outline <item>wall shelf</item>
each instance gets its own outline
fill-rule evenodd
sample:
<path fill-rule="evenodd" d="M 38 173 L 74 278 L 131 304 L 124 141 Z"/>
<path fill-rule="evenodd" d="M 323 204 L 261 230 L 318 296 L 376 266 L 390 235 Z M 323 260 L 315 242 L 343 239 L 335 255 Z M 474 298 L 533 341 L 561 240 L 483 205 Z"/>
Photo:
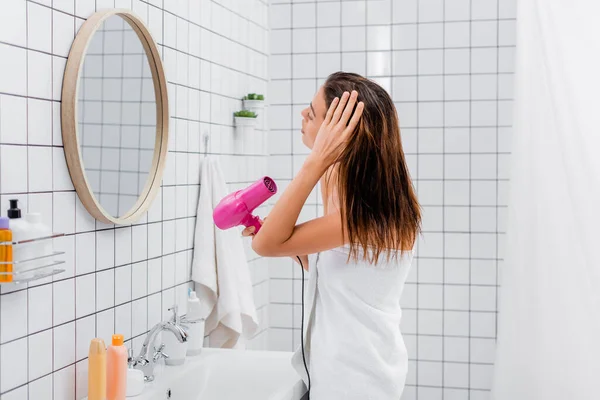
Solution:
<path fill-rule="evenodd" d="M 62 273 L 66 269 L 54 268 L 66 262 L 63 260 L 55 260 L 55 257 L 66 254 L 65 252 L 52 250 L 46 254 L 33 256 L 15 260 L 9 262 L 5 261 L 0 261 L 0 267 L 4 265 L 13 265 L 13 272 L 0 272 L 0 284 L 21 284 L 45 278 Z M 64 236 L 62 233 L 56 233 L 49 236 L 19 241 L 7 242 L 0 242 L 0 246 L 11 246 L 13 249 L 13 254 L 20 254 L 35 245 L 47 241 Z"/>

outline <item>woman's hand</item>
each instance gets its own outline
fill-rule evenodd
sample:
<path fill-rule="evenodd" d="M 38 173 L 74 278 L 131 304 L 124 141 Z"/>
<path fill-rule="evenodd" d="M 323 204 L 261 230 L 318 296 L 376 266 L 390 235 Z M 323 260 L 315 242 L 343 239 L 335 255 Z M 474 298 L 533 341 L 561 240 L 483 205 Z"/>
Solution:
<path fill-rule="evenodd" d="M 317 135 L 311 154 L 315 158 L 322 163 L 325 169 L 335 163 L 345 148 L 361 117 L 364 109 L 364 102 L 359 102 L 354 111 L 358 96 L 358 92 L 354 91 L 351 94 L 345 91 L 340 100 L 337 96 L 332 102 L 322 125 Z"/>
<path fill-rule="evenodd" d="M 242 236 L 247 237 L 252 236 L 253 238 L 256 233 L 256 230 L 254 226 L 249 226 L 251 227 L 246 227 L 242 232 Z M 259 219 L 261 226 L 264 224 L 264 220 L 259 218 Z"/>

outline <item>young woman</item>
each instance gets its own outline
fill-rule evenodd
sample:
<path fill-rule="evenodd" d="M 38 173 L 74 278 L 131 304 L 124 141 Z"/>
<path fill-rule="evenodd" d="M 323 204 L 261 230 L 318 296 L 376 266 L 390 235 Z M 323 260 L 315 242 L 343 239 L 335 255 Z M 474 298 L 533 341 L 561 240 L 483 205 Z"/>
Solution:
<path fill-rule="evenodd" d="M 274 206 L 259 232 L 254 236 L 254 228 L 246 229 L 243 234 L 253 236 L 252 247 L 258 255 L 274 257 L 291 256 L 310 272 L 306 304 L 308 324 L 303 334 L 305 355 L 298 351 L 292 361 L 309 387 L 312 400 L 353 399 L 399 399 L 403 390 L 408 367 L 408 358 L 399 327 L 401 318 L 400 295 L 413 258 L 413 247 L 420 228 L 421 215 L 402 149 L 397 113 L 390 97 L 379 85 L 359 75 L 339 72 L 330 76 L 303 113 L 302 142 L 312 149 L 299 172 Z M 299 214 L 308 196 L 320 180 L 325 216 L 296 225 Z"/>

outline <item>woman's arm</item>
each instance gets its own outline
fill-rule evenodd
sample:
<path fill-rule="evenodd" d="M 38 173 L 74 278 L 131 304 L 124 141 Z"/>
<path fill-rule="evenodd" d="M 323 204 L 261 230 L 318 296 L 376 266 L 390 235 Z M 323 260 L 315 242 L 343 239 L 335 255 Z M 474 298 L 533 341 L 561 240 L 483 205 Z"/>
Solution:
<path fill-rule="evenodd" d="M 354 114 L 353 112 L 358 93 L 344 93 L 340 101 L 337 97 L 332 103 L 317 136 L 313 150 L 304 163 L 298 174 L 293 180 L 273 208 L 264 224 L 254 238 L 252 242 L 252 247 L 256 253 L 262 256 L 291 256 L 311 254 L 337 247 L 344 244 L 345 239 L 342 234 L 342 220 L 339 212 L 331 212 L 327 215 L 298 225 L 296 223 L 301 210 L 310 193 L 328 168 L 334 163 L 346 144 L 349 136 L 354 130 L 362 114 L 364 103 L 359 103 Z"/>

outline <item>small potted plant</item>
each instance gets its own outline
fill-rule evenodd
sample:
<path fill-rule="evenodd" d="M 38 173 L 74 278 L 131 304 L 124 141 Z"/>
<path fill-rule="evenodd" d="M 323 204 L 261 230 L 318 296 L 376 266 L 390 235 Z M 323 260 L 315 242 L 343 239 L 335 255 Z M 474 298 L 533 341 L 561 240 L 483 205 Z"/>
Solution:
<path fill-rule="evenodd" d="M 236 126 L 250 126 L 254 127 L 256 123 L 257 114 L 255 112 L 247 110 L 242 110 L 234 113 L 234 117 Z"/>
<path fill-rule="evenodd" d="M 243 97 L 243 105 L 245 110 L 255 111 L 253 112 L 259 113 L 263 110 L 264 106 L 264 95 L 254 93 L 250 93 Z"/>

